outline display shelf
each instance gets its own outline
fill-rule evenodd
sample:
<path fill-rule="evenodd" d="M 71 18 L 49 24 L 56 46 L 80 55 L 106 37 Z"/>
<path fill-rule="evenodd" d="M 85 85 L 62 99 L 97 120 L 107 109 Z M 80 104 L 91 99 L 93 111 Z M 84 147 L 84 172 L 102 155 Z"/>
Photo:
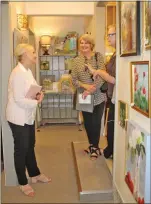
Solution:
<path fill-rule="evenodd" d="M 49 55 L 43 55 L 43 48 L 42 48 L 39 43 L 39 78 L 40 84 L 43 88 L 45 94 L 44 99 L 42 103 L 40 108 L 41 118 L 41 124 L 48 123 L 70 123 L 68 122 L 74 123 L 72 122 L 77 123 L 78 119 L 78 113 L 74 108 L 73 102 L 74 100 L 74 94 L 71 92 L 62 92 L 58 82 L 62 80 L 62 75 L 67 74 L 68 74 L 72 67 L 72 59 L 77 56 L 77 47 L 75 51 L 74 49 L 68 50 L 67 47 L 71 49 L 70 44 L 69 42 L 68 46 L 65 42 L 65 51 L 57 50 L 56 49 L 56 45 L 51 45 L 49 51 Z M 59 44 L 62 41 L 58 41 Z M 69 52 L 67 54 L 66 51 L 67 51 Z M 55 49 L 57 52 L 56 54 Z M 57 39 L 57 37 L 54 38 Z"/>

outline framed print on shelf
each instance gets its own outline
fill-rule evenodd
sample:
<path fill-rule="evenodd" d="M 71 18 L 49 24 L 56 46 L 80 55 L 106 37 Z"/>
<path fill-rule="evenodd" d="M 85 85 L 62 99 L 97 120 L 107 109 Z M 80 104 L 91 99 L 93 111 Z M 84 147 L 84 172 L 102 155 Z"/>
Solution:
<path fill-rule="evenodd" d="M 148 117 L 151 117 L 151 81 L 149 65 L 149 61 L 137 61 L 135 62 L 131 62 L 130 70 L 131 80 L 131 100 L 132 108 L 136 110 L 142 114 Z"/>
<path fill-rule="evenodd" d="M 151 1 L 147 0 L 149 1 L 145 1 L 143 2 L 144 4 L 144 32 L 145 44 L 145 48 L 146 50 L 150 50 L 151 48 Z"/>
<path fill-rule="evenodd" d="M 119 106 L 118 113 L 118 118 L 119 124 L 122 128 L 126 130 L 127 128 L 127 119 L 128 115 L 127 110 L 128 112 L 128 107 L 126 103 L 120 100 L 118 102 L 118 108 Z"/>
<path fill-rule="evenodd" d="M 49 61 L 41 61 L 40 66 L 40 70 L 49 70 Z"/>
<path fill-rule="evenodd" d="M 120 56 L 132 56 L 140 54 L 140 2 L 136 1 L 132 1 L 126 2 L 124 1 L 119 3 L 119 12 L 120 36 Z"/>

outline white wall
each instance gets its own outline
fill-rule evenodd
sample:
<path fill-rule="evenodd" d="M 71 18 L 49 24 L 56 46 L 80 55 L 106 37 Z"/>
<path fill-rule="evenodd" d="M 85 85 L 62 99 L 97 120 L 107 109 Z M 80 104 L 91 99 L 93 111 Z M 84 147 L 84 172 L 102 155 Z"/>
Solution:
<path fill-rule="evenodd" d="M 33 30 L 36 35 L 39 36 L 46 34 L 48 34 L 58 36 L 64 36 L 70 31 L 75 31 L 80 34 L 83 34 L 84 30 L 84 17 L 78 16 L 41 16 L 34 16 L 36 17 L 31 17 Z"/>
<path fill-rule="evenodd" d="M 29 15 L 93 15 L 94 13 L 94 6 L 93 8 L 94 2 L 27 2 L 25 3 L 26 9 L 26 13 Z"/>
<path fill-rule="evenodd" d="M 105 7 L 96 7 L 96 3 L 94 6 L 94 15 L 92 16 L 85 17 L 84 22 L 84 33 L 88 33 L 87 32 L 92 35 L 96 43 L 95 50 L 98 52 L 103 53 L 101 54 L 105 55 L 105 44 L 104 40 L 105 32 Z"/>
<path fill-rule="evenodd" d="M 131 98 L 130 85 L 130 62 L 133 61 L 149 60 L 150 62 L 150 51 L 145 51 L 143 48 L 142 39 L 141 42 L 141 55 L 137 56 L 125 57 L 120 57 L 119 54 L 119 24 L 118 7 L 117 10 L 117 32 L 116 30 L 117 36 L 117 68 L 117 79 L 116 83 L 117 87 L 116 94 L 117 92 L 116 99 L 116 104 L 118 104 L 118 100 L 122 100 L 128 104 L 128 118 L 129 120 L 133 120 L 146 130 L 146 131 L 150 133 L 151 129 L 151 119 L 148 118 L 139 113 L 131 108 L 130 103 L 131 105 L 130 96 Z M 118 121 L 118 106 L 116 105 L 115 121 L 116 121 L 115 125 L 115 129 L 114 158 L 114 181 L 119 192 L 122 198 L 125 203 L 136 203 L 136 202 L 133 197 L 124 180 L 125 160 L 125 149 L 126 133 L 119 125 L 117 121 Z M 142 22 L 141 23 L 141 35 L 143 35 Z M 142 7 L 141 10 L 141 15 L 140 19 L 142 19 Z"/>
<path fill-rule="evenodd" d="M 2 3 L 2 51 L 3 49 L 2 56 L 2 117 L 2 125 L 3 145 L 4 158 L 5 178 L 5 185 L 8 186 L 12 186 L 17 185 L 17 181 L 16 174 L 14 166 L 14 158 L 13 153 L 14 155 L 14 146 L 12 134 L 7 122 L 6 119 L 5 113 L 7 101 L 7 88 L 8 84 L 9 76 L 13 67 L 13 31 L 15 27 L 16 29 L 17 23 L 17 13 L 24 13 L 24 3 L 18 3 L 10 2 L 12 3 L 4 2 L 6 3 Z"/>

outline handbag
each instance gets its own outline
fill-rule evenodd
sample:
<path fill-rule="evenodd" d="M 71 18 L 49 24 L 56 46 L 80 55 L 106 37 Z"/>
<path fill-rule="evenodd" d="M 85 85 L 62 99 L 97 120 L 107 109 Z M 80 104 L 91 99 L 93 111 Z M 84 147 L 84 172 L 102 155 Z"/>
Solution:
<path fill-rule="evenodd" d="M 94 95 L 92 94 L 87 96 L 86 99 L 82 99 L 82 92 L 79 90 L 77 90 L 76 105 L 76 110 L 79 111 L 89 112 L 92 113 L 94 109 Z"/>
<path fill-rule="evenodd" d="M 100 91 L 103 93 L 107 93 L 108 89 L 108 82 L 107 84 L 106 80 L 100 88 Z M 99 53 L 95 52 L 95 56 L 96 64 L 98 61 L 98 57 L 97 59 L 98 54 Z"/>

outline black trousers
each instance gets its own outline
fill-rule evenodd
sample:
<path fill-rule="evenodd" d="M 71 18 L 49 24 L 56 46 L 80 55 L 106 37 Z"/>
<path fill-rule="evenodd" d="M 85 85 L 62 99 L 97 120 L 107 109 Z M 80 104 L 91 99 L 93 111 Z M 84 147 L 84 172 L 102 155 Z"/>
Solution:
<path fill-rule="evenodd" d="M 107 146 L 104 150 L 104 154 L 105 158 L 109 158 L 112 154 L 113 156 L 114 140 L 114 126 L 115 110 L 115 106 L 111 101 L 109 98 L 107 108 L 109 108 L 108 116 L 107 127 L 107 141 L 108 145 Z"/>
<path fill-rule="evenodd" d="M 103 102 L 100 104 L 95 106 L 94 109 L 93 113 L 86 112 L 82 111 L 83 116 L 84 120 L 84 124 L 85 128 L 88 138 L 89 144 L 91 144 L 95 147 L 97 148 L 99 144 L 100 137 L 101 121 L 104 109 L 105 102 Z"/>
<path fill-rule="evenodd" d="M 34 149 L 35 145 L 35 125 L 28 125 L 26 124 L 23 126 L 18 125 L 8 122 L 10 127 L 11 128 L 14 140 L 14 158 L 15 168 L 19 184 L 21 185 L 25 185 L 28 183 L 26 175 L 26 167 L 30 177 L 38 176 L 40 173 L 40 171 L 37 165 Z"/>

